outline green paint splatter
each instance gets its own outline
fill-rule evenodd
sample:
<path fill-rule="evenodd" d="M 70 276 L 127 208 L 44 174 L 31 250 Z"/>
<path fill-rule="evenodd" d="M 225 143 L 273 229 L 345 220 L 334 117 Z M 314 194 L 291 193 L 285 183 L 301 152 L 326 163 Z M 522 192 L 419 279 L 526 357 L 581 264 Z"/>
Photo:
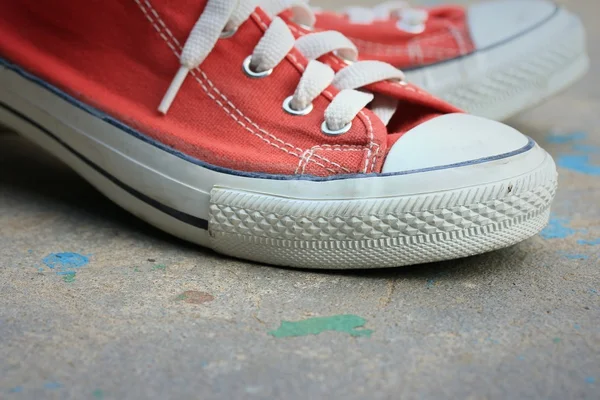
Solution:
<path fill-rule="evenodd" d="M 563 340 L 560 338 L 554 338 L 553 341 L 556 345 L 557 344 L 561 342 Z"/>
<path fill-rule="evenodd" d="M 67 283 L 73 283 L 75 280 L 76 273 L 74 272 L 68 272 L 70 273 L 65 273 L 63 276 L 63 281 Z"/>
<path fill-rule="evenodd" d="M 166 270 L 166 265 L 158 264 L 160 265 L 156 265 L 151 269 L 156 270 Z"/>
<path fill-rule="evenodd" d="M 317 317 L 295 322 L 283 321 L 277 330 L 268 332 L 271 335 L 278 338 L 287 337 L 295 337 L 299 336 L 316 335 L 326 331 L 333 331 L 346 333 L 354 337 L 365 336 L 370 337 L 373 331 L 366 329 L 357 330 L 365 325 L 366 321 L 365 319 L 355 315 L 337 315 L 329 317 Z"/>
<path fill-rule="evenodd" d="M 141 270 L 137 267 L 135 267 L 134 270 L 134 272 L 141 272 Z"/>
<path fill-rule="evenodd" d="M 95 398 L 101 400 L 104 398 L 104 394 L 102 390 L 98 389 L 95 389 L 92 394 L 94 397 Z"/>

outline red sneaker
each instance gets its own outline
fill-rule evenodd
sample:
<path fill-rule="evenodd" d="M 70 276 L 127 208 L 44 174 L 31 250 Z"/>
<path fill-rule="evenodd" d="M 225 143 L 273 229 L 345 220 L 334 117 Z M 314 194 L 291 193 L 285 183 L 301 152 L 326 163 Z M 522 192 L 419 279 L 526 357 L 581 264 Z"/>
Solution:
<path fill-rule="evenodd" d="M 460 108 L 481 116 L 494 119 L 504 119 L 532 106 L 564 89 L 585 73 L 589 66 L 583 26 L 579 18 L 553 3 L 543 0 L 496 0 L 478 3 L 467 8 L 460 6 L 445 6 L 430 8 L 411 9 L 403 2 L 394 1 L 372 8 L 351 7 L 342 13 L 322 12 L 317 13 L 316 25 L 318 29 L 339 31 L 351 39 L 356 45 L 363 59 L 381 60 L 406 70 L 409 81 L 430 91 Z"/>
<path fill-rule="evenodd" d="M 328 38 L 339 44 L 330 34 L 300 39 L 296 50 L 294 36 L 282 19 L 271 20 L 266 13 L 238 0 L 105 1 L 37 0 L 4 1 L 0 4 L 0 120 L 60 158 L 116 203 L 152 224 L 179 237 L 237 257 L 280 265 L 317 268 L 365 268 L 397 266 L 466 256 L 511 245 L 537 233 L 546 224 L 556 185 L 556 170 L 551 157 L 534 142 L 513 129 L 499 123 L 460 113 L 453 107 L 402 81 L 399 70 L 379 62 L 358 62 L 346 68 L 336 57 L 338 73 L 314 59 Z"/>

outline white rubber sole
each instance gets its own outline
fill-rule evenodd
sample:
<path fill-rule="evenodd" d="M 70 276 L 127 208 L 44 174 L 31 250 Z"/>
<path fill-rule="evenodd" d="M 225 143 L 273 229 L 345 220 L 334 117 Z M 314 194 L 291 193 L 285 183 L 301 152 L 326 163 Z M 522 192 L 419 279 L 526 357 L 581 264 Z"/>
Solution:
<path fill-rule="evenodd" d="M 538 104 L 568 87 L 584 75 L 589 68 L 589 58 L 587 54 L 584 28 L 580 19 L 563 9 L 559 9 L 552 17 L 536 28 L 505 43 L 486 50 L 481 50 L 469 56 L 435 65 L 407 72 L 407 77 L 409 81 L 428 90 L 435 95 L 472 114 L 496 120 L 504 120 Z"/>
<path fill-rule="evenodd" d="M 288 179 L 284 177 L 257 177 L 221 171 L 167 151 L 123 129 L 104 116 L 74 103 L 22 73 L 0 66 L 0 122 L 12 128 L 62 160 L 109 198 L 138 217 L 171 234 L 231 256 L 272 264 L 294 267 L 339 269 L 392 267 L 464 257 L 510 246 L 538 233 L 548 221 L 550 205 L 555 194 L 557 174 L 553 160 L 544 150 L 531 143 L 523 151 L 485 162 L 474 162 L 459 167 L 435 169 L 382 176 L 359 176 L 342 179 Z"/>

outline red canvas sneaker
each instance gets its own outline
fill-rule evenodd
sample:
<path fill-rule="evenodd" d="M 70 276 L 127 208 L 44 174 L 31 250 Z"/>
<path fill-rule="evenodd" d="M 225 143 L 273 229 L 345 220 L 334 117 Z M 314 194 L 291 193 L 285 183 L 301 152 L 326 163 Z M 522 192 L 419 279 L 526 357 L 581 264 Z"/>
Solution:
<path fill-rule="evenodd" d="M 178 237 L 232 256 L 279 265 L 315 268 L 364 268 L 389 267 L 462 257 L 508 246 L 536 234 L 547 222 L 556 186 L 556 169 L 550 156 L 529 138 L 501 123 L 459 113 L 455 108 L 402 81 L 402 73 L 390 65 L 373 61 L 347 65 L 329 53 L 334 69 L 316 60 L 329 47 L 337 48 L 346 40 L 339 34 L 304 35 L 297 41 L 282 18 L 271 19 L 267 13 L 247 2 L 228 0 L 114 1 L 39 0 L 1 1 L 0 9 L 0 120 L 63 160 L 108 197 L 142 219 Z M 339 51 L 351 58 L 353 48 Z"/>
<path fill-rule="evenodd" d="M 543 0 L 496 0 L 483 2 L 467 7 L 457 6 L 411 9 L 404 2 L 392 1 L 373 8 L 352 7 L 341 13 L 321 12 L 317 14 L 316 25 L 318 29 L 339 31 L 351 39 L 359 49 L 362 58 L 385 61 L 405 70 L 409 81 L 428 90 L 453 104 L 474 114 L 498 120 L 507 118 L 546 99 L 570 85 L 585 73 L 589 66 L 583 26 L 579 18 L 553 3 Z"/>

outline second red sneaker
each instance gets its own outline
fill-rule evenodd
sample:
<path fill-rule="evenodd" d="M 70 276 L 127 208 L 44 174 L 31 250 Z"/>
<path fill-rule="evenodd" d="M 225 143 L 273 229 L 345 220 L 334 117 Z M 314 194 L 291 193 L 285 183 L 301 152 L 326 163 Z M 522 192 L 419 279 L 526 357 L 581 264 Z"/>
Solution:
<path fill-rule="evenodd" d="M 453 104 L 474 114 L 498 120 L 507 118 L 555 94 L 570 85 L 587 71 L 589 62 L 586 50 L 584 29 L 580 20 L 565 9 L 545 0 L 494 0 L 480 2 L 469 7 L 453 6 L 413 9 L 403 2 L 391 1 L 373 8 L 352 7 L 341 13 L 321 12 L 317 14 L 316 27 L 321 30 L 335 30 L 343 33 L 356 44 L 362 58 L 385 61 L 405 70 L 409 81 L 428 90 Z"/>
<path fill-rule="evenodd" d="M 57 156 L 112 200 L 144 220 L 176 236 L 232 256 L 278 265 L 315 268 L 380 268 L 435 261 L 471 255 L 508 246 L 536 234 L 545 226 L 556 187 L 556 170 L 551 157 L 532 140 L 506 125 L 465 114 L 404 81 L 401 71 L 381 62 L 357 62 L 347 66 L 334 57 L 335 70 L 317 60 L 325 49 L 348 41 L 339 34 L 305 35 L 298 41 L 282 19 L 274 18 L 252 4 L 235 0 L 118 1 L 33 0 L 0 0 L 0 121 Z"/>

